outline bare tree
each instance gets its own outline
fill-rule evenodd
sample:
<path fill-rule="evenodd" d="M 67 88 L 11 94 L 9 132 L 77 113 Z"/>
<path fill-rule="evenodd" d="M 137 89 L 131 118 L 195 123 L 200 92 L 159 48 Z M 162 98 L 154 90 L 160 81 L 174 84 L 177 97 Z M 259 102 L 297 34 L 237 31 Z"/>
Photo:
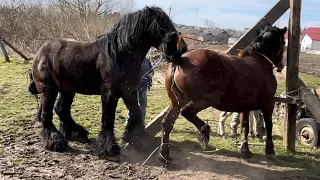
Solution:
<path fill-rule="evenodd" d="M 1 35 L 12 43 L 25 51 L 33 53 L 46 41 L 50 39 L 69 38 L 86 41 L 90 40 L 104 33 L 111 28 L 114 23 L 119 20 L 121 14 L 118 12 L 122 12 L 124 8 L 121 5 L 128 0 L 44 0 L 0 0 L 0 35 Z"/>

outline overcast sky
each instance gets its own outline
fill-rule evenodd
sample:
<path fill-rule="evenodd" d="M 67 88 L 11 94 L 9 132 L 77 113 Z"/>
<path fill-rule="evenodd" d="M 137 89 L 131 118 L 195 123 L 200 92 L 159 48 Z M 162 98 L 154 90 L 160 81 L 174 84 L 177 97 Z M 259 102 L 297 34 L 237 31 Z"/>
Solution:
<path fill-rule="evenodd" d="M 169 8 L 172 4 L 172 15 L 173 21 L 179 24 L 205 26 L 205 19 L 212 21 L 217 26 L 223 28 L 231 28 L 241 30 L 247 27 L 251 27 L 279 0 L 134 0 L 135 4 L 135 9 L 140 9 L 147 5 L 149 6 L 153 5 L 161 7 L 169 14 Z M 320 0 L 302 0 L 301 28 L 302 27 L 320 26 Z M 279 20 L 280 27 L 288 25 L 289 9 Z"/>

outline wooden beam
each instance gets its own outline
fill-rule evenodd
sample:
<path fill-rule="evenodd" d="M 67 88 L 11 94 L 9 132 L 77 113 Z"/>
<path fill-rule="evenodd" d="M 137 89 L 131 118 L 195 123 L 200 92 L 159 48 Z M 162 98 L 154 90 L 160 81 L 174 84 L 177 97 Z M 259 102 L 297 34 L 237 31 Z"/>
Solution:
<path fill-rule="evenodd" d="M 10 47 L 16 52 L 23 58 L 26 60 L 30 60 L 33 58 L 29 58 L 26 56 L 20 51 L 15 47 L 12 45 L 14 44 L 12 44 L 3 38 L 1 36 L 0 39 L 1 39 Z"/>
<path fill-rule="evenodd" d="M 257 23 L 247 32 L 241 37 L 238 40 L 234 45 L 227 50 L 227 53 L 229 54 L 236 55 L 239 51 L 236 49 L 244 49 L 257 35 L 257 31 L 265 26 L 265 25 L 270 24 L 272 25 L 273 24 L 289 9 L 289 0 L 279 0 L 278 3 L 273 6 Z"/>
<path fill-rule="evenodd" d="M 10 62 L 10 60 L 8 54 L 6 50 L 2 39 L 0 37 L 0 48 L 2 51 L 4 57 L 6 61 L 6 62 Z"/>
<path fill-rule="evenodd" d="M 301 32 L 300 26 L 301 4 L 301 0 L 290 0 L 290 17 L 288 33 L 288 37 L 287 60 L 287 64 L 286 81 L 286 91 L 289 92 L 299 89 L 298 83 L 299 65 L 300 41 L 300 30 Z M 296 115 L 298 108 L 296 104 L 284 104 L 287 110 L 285 115 L 284 126 L 284 135 L 283 144 L 285 148 L 289 151 L 294 152 L 295 150 L 296 119 Z M 299 93 L 296 91 L 292 93 L 291 92 L 291 96 L 295 96 Z"/>
<path fill-rule="evenodd" d="M 154 137 L 157 133 L 161 131 L 161 123 L 163 119 L 167 113 L 167 112 L 169 108 L 169 106 L 167 107 L 156 117 L 149 123 L 146 125 L 145 129 L 150 137 Z"/>

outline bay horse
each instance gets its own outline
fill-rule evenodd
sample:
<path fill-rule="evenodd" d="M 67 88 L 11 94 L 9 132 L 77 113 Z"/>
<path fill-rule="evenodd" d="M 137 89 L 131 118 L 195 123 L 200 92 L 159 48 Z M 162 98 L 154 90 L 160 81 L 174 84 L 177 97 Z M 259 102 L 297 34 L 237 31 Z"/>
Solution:
<path fill-rule="evenodd" d="M 170 44 L 168 37 L 168 33 L 173 34 L 177 33 L 173 23 L 169 17 L 161 8 L 147 6 L 141 10 L 124 15 L 106 34 L 99 36 L 94 40 L 89 42 L 83 42 L 72 40 L 65 40 L 61 39 L 47 42 L 41 46 L 35 56 L 29 76 L 31 80 L 29 87 L 29 91 L 33 94 L 40 94 L 40 105 L 36 116 L 38 120 L 42 125 L 42 134 L 45 149 L 52 151 L 61 152 L 65 151 L 68 146 L 68 140 L 75 140 L 83 142 L 88 140 L 88 131 L 83 127 L 75 122 L 71 115 L 71 105 L 76 93 L 87 95 L 101 95 L 102 107 L 102 126 L 96 140 L 97 144 L 97 152 L 99 156 L 105 156 L 114 157 L 120 155 L 120 147 L 117 143 L 114 136 L 114 125 L 116 108 L 119 98 L 123 99 L 126 106 L 130 110 L 131 121 L 127 123 L 126 129 L 122 137 L 123 140 L 132 144 L 141 145 L 141 138 L 145 136 L 144 124 L 141 118 L 141 114 L 137 99 L 137 86 L 141 78 L 141 63 L 151 46 L 172 52 L 172 55 L 179 58 L 183 52 L 187 50 L 187 46 L 184 41 L 180 46 L 170 49 L 162 43 Z M 60 131 L 52 124 L 53 107 L 60 120 Z M 57 103 L 55 103 L 58 93 L 60 93 Z"/>
<path fill-rule="evenodd" d="M 159 154 L 160 160 L 165 163 L 172 163 L 172 159 L 169 155 L 169 137 L 175 121 L 180 113 L 185 118 L 196 126 L 199 132 L 198 139 L 202 148 L 207 149 L 210 136 L 210 126 L 200 119 L 196 114 L 202 110 L 211 107 L 221 111 L 234 112 L 241 112 L 241 132 L 244 141 L 240 149 L 240 154 L 242 158 L 250 158 L 252 154 L 249 149 L 248 143 L 249 121 L 249 111 L 254 110 L 261 110 L 263 114 L 266 126 L 267 136 L 265 151 L 266 155 L 275 155 L 274 146 L 272 138 L 272 115 L 275 101 L 274 97 L 277 87 L 277 82 L 272 70 L 276 66 L 279 73 L 283 68 L 284 36 L 288 27 L 280 28 L 267 25 L 258 31 L 257 35 L 249 45 L 238 56 L 219 53 L 208 49 L 196 49 L 185 53 L 179 58 L 175 58 L 170 55 L 165 55 L 167 60 L 170 64 L 165 77 L 165 83 L 166 91 L 170 101 L 170 106 L 161 124 L 162 130 L 161 146 Z M 173 34 L 171 39 L 176 39 Z M 169 43 L 174 44 L 173 40 Z"/>

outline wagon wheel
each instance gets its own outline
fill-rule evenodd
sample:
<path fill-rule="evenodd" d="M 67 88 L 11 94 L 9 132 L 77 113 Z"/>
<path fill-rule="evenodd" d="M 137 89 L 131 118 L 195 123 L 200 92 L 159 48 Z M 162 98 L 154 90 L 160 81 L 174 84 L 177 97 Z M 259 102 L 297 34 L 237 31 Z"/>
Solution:
<path fill-rule="evenodd" d="M 314 119 L 310 118 L 305 118 L 298 120 L 296 126 L 296 137 L 302 144 L 307 146 L 316 147 L 318 143 L 319 133 L 318 134 L 319 126 L 319 125 Z"/>

